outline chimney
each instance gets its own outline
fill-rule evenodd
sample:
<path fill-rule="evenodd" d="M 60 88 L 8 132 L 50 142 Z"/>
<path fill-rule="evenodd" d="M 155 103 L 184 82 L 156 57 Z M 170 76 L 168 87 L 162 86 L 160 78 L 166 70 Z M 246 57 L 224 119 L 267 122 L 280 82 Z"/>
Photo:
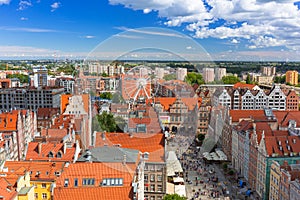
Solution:
<path fill-rule="evenodd" d="M 66 141 L 63 145 L 63 153 L 66 154 L 67 145 Z"/>
<path fill-rule="evenodd" d="M 124 154 L 123 157 L 123 163 L 122 161 L 123 165 L 126 165 L 126 154 Z"/>
<path fill-rule="evenodd" d="M 103 140 L 107 139 L 105 137 L 105 132 L 106 131 L 102 132 L 101 136 L 102 134 L 102 140 Z"/>
<path fill-rule="evenodd" d="M 38 154 L 41 155 L 42 151 L 42 143 L 38 143 Z"/>

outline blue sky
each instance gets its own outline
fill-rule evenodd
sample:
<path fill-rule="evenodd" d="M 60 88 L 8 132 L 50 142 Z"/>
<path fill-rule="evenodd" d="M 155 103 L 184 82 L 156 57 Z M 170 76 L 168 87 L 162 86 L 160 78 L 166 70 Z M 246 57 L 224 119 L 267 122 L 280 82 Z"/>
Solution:
<path fill-rule="evenodd" d="M 214 60 L 300 60 L 300 20 L 299 2 L 288 0 L 279 0 L 275 1 L 267 0 L 174 0 L 100 0 L 81 1 L 77 0 L 70 1 L 64 0 L 0 0 L 0 58 L 9 58 L 14 57 L 18 58 L 27 57 L 37 58 L 41 57 L 59 57 L 63 58 L 70 57 L 84 57 L 98 45 L 97 51 L 108 51 L 111 55 L 113 50 L 117 51 L 118 44 L 129 45 L 123 51 L 137 48 L 150 47 L 144 45 L 151 35 L 155 37 L 155 47 L 159 48 L 159 44 L 171 37 L 170 46 L 164 47 L 171 51 L 176 51 L 175 44 L 179 37 L 171 34 L 163 34 L 172 32 L 176 35 L 192 37 L 195 42 Z M 191 39 L 187 39 L 187 44 L 182 43 L 178 44 L 182 49 L 189 50 L 195 49 L 189 43 Z M 123 43 L 116 39 L 116 35 L 122 37 Z M 137 33 L 131 29 L 144 30 Z M 188 51 L 178 52 L 187 55 Z M 139 44 L 134 46 L 130 47 L 131 44 Z M 144 27 L 157 27 L 149 29 Z"/>

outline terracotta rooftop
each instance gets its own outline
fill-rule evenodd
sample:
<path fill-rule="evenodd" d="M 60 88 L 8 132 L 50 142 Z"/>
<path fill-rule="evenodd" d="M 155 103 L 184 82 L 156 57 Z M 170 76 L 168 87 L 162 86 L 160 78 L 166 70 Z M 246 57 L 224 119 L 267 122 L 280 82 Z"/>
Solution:
<path fill-rule="evenodd" d="M 240 82 L 239 82 L 235 84 L 234 84 L 233 88 L 234 88 L 237 89 L 235 88 L 247 89 L 251 90 L 257 85 L 252 84 L 248 84 Z"/>
<path fill-rule="evenodd" d="M 58 108 L 38 108 L 37 113 L 37 118 L 49 118 L 49 119 L 53 117 L 55 115 L 60 113 L 60 109 Z"/>
<path fill-rule="evenodd" d="M 0 116 L 0 131 L 17 131 L 17 127 L 18 113 L 1 113 Z"/>
<path fill-rule="evenodd" d="M 85 188 L 88 186 L 83 184 L 83 179 L 88 179 L 86 178 L 94 179 L 94 184 L 89 187 L 98 187 L 102 184 L 104 179 L 111 178 L 119 178 L 123 179 L 123 184 L 119 186 L 110 186 L 114 188 L 121 187 L 126 187 L 131 186 L 132 182 L 134 178 L 136 164 L 124 164 L 120 162 L 118 163 L 105 163 L 97 162 L 93 163 L 89 162 L 79 162 L 77 163 L 72 163 L 67 167 L 64 168 L 64 172 L 61 175 L 57 180 L 56 184 L 58 189 L 60 187 L 65 187 L 65 180 L 68 179 L 68 188 L 81 187 Z M 76 177 L 78 181 L 77 186 L 73 185 Z M 108 186 L 102 186 L 105 187 L 110 187 Z"/>
<path fill-rule="evenodd" d="M 267 155 L 272 156 L 272 154 L 275 154 L 279 156 L 290 156 L 292 152 L 293 156 L 298 156 L 300 152 L 300 138 L 296 136 L 266 136 L 265 139 L 266 151 L 267 149 Z"/>
<path fill-rule="evenodd" d="M 130 200 L 133 198 L 132 187 L 128 186 L 124 187 L 113 187 L 115 188 L 109 187 L 97 187 L 87 188 L 89 187 L 81 188 L 62 188 L 62 187 L 54 189 L 54 200 L 62 200 L 60 199 L 69 200 L 82 200 L 83 197 L 87 200 L 103 199 L 104 200 Z"/>
<path fill-rule="evenodd" d="M 8 200 L 13 199 L 17 196 L 17 193 L 12 187 L 11 191 L 9 188 L 15 183 L 12 183 L 8 182 L 6 178 L 4 177 L 0 177 L 0 195 L 4 200 Z"/>
<path fill-rule="evenodd" d="M 60 141 L 68 134 L 68 130 L 65 128 L 61 129 L 42 129 L 41 132 L 41 136 L 43 136 L 49 139 L 53 140 Z"/>
<path fill-rule="evenodd" d="M 274 114 L 280 125 L 280 126 L 284 127 L 288 127 L 290 120 L 294 120 L 298 126 L 300 123 L 300 111 L 273 111 Z"/>
<path fill-rule="evenodd" d="M 30 173 L 31 180 L 47 180 L 51 181 L 55 180 L 57 178 L 56 174 L 57 172 L 61 173 L 63 169 L 65 164 L 62 162 L 43 162 L 23 161 L 6 161 L 4 165 L 4 168 L 7 172 L 2 171 L 1 173 L 3 173 L 7 174 L 7 176 L 13 183 L 14 179 L 18 179 L 20 175 L 24 175 L 25 171 Z"/>
<path fill-rule="evenodd" d="M 74 158 L 76 148 L 76 144 L 72 145 L 73 146 L 69 148 L 66 143 L 46 143 L 30 142 L 28 146 L 28 150 L 26 156 L 26 160 L 43 161 L 49 161 L 47 160 L 56 161 L 67 161 L 72 162 Z"/>
<path fill-rule="evenodd" d="M 111 146 L 119 144 L 122 148 L 126 148 L 138 150 L 143 153 L 146 152 L 150 153 L 148 162 L 164 162 L 164 146 L 165 144 L 164 139 L 164 134 L 159 133 L 157 134 L 139 133 L 135 133 L 130 136 L 129 134 L 123 133 L 105 133 L 105 140 L 103 140 L 102 133 L 98 132 L 96 135 L 96 147 L 102 146 L 106 145 Z"/>
<path fill-rule="evenodd" d="M 230 115 L 232 118 L 232 122 L 235 123 L 239 122 L 242 119 L 251 119 L 249 118 L 256 120 L 267 120 L 267 116 L 266 118 L 264 110 L 230 110 Z"/>

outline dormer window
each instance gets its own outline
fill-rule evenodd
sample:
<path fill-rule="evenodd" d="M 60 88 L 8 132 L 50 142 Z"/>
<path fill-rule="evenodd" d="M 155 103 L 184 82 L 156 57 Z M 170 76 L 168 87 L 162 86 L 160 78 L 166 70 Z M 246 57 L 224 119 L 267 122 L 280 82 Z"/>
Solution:
<path fill-rule="evenodd" d="M 61 158 L 62 156 L 62 152 L 60 150 L 57 154 L 57 158 Z"/>
<path fill-rule="evenodd" d="M 48 158 L 53 158 L 54 156 L 53 152 L 51 150 L 48 155 L 50 157 Z"/>

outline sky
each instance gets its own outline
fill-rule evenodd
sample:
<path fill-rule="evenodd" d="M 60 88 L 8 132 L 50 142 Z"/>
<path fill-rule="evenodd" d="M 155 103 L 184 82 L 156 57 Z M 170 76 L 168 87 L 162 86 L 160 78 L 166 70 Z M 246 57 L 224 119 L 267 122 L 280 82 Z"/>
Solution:
<path fill-rule="evenodd" d="M 0 59 L 14 58 L 18 59 L 29 58 L 83 58 L 101 55 L 101 59 L 112 59 L 120 57 L 127 58 L 148 58 L 156 52 L 148 49 L 160 49 L 160 55 L 154 58 L 161 59 L 171 59 L 170 54 L 193 60 L 198 58 L 216 60 L 289 61 L 300 61 L 300 2 L 293 0 L 279 0 L 275 1 L 267 0 L 91 0 L 87 1 L 67 0 L 0 0 Z"/>

